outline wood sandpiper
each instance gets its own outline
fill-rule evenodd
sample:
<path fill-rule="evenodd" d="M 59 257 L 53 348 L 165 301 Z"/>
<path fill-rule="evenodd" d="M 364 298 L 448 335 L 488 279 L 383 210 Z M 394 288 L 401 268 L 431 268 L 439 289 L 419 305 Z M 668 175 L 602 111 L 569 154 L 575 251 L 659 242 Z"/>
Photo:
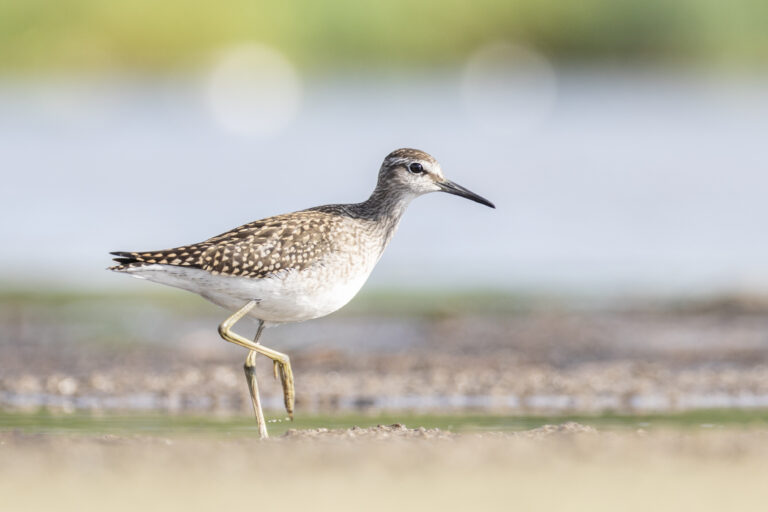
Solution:
<path fill-rule="evenodd" d="M 495 209 L 491 202 L 445 178 L 438 162 L 426 152 L 406 148 L 393 151 L 384 160 L 379 172 L 377 184 L 371 196 L 361 203 L 327 205 L 255 221 L 199 243 L 170 249 L 141 252 L 113 252 L 117 264 L 111 270 L 197 293 L 206 299 L 233 312 L 219 327 L 219 334 L 225 340 L 249 349 L 244 367 L 261 439 L 268 436 L 260 401 L 255 372 L 256 355 L 261 354 L 272 360 L 275 377 L 281 379 L 286 410 L 292 419 L 294 404 L 294 379 L 288 356 L 259 343 L 263 328 L 284 323 L 304 321 L 328 315 L 348 303 L 362 287 L 391 239 L 407 206 L 414 198 L 427 193 L 441 191 L 467 198 Z M 234 332 L 233 325 L 245 316 L 256 318 L 258 326 L 255 338 L 250 340 Z"/>

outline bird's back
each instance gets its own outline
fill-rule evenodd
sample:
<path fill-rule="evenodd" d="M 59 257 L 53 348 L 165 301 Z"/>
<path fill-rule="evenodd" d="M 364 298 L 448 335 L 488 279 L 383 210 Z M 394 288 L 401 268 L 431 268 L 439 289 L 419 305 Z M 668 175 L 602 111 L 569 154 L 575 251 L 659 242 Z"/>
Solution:
<path fill-rule="evenodd" d="M 318 209 L 313 209 L 266 218 L 248 223 L 199 243 L 168 249 L 138 252 L 112 252 L 118 265 L 109 268 L 116 271 L 126 271 L 155 264 L 194 268 L 207 271 L 214 275 L 224 275 L 254 278 L 262 278 L 284 270 L 303 270 L 321 260 L 331 252 L 352 248 L 357 238 L 364 236 L 365 229 L 355 228 L 355 221 L 337 213 L 331 213 Z"/>

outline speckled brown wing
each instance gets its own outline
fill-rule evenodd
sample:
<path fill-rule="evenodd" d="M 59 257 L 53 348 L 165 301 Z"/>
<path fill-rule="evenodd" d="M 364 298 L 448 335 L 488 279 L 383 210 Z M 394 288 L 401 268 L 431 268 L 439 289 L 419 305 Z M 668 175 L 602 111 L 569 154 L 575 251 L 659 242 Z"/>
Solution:
<path fill-rule="evenodd" d="M 335 222 L 333 218 L 328 215 L 313 211 L 309 211 L 279 216 L 255 223 L 256 226 L 247 225 L 209 240 L 213 244 L 202 253 L 202 268 L 214 274 L 236 275 L 248 277 L 263 277 L 285 270 L 301 270 L 313 264 L 324 254 L 330 251 L 331 246 L 329 234 Z"/>
<path fill-rule="evenodd" d="M 255 278 L 263 277 L 288 269 L 301 270 L 316 262 L 323 254 L 331 250 L 329 234 L 337 221 L 333 216 L 323 212 L 310 210 L 286 215 L 282 215 L 249 223 L 197 244 L 159 251 L 137 252 L 113 252 L 119 265 L 112 268 L 116 270 L 152 264 L 160 264 L 190 267 L 206 270 L 215 275 L 219 274 Z"/>

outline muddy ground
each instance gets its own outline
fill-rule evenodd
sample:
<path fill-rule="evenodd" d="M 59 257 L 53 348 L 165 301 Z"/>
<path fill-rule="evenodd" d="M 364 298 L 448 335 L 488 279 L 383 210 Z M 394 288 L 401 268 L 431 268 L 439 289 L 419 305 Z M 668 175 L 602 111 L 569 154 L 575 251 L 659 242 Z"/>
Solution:
<path fill-rule="evenodd" d="M 266 330 L 262 343 L 290 354 L 296 375 L 297 410 L 309 414 L 348 412 L 411 411 L 419 412 L 476 411 L 507 413 L 672 411 L 702 408 L 768 408 L 768 308 L 762 303 L 720 301 L 712 303 L 588 307 L 546 305 L 533 308 L 515 307 L 495 311 L 489 306 L 463 312 L 459 308 L 395 311 L 371 307 L 352 308 L 352 313 Z M 243 350 L 219 340 L 215 329 L 223 314 L 218 308 L 199 302 L 175 304 L 176 294 L 162 300 L 131 297 L 83 298 L 55 300 L 5 300 L 0 317 L 0 407 L 17 410 L 44 407 L 71 410 L 140 410 L 248 413 L 250 404 L 242 373 Z M 262 359 L 258 370 L 266 408 L 278 414 L 281 405 L 280 386 L 272 380 L 269 362 Z M 254 327 L 245 323 L 237 328 L 247 334 Z"/>

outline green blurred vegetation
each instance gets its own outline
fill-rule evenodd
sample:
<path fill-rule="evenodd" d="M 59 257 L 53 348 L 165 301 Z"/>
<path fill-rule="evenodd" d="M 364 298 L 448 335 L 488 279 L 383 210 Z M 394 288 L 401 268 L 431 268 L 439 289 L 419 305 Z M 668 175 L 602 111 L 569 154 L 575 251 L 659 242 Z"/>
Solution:
<path fill-rule="evenodd" d="M 755 410 L 728 409 L 724 410 L 703 410 L 658 414 L 535 415 L 453 414 L 412 414 L 408 413 L 376 415 L 353 414 L 296 416 L 295 421 L 269 422 L 270 435 L 279 436 L 289 429 L 368 427 L 400 423 L 410 427 L 438 428 L 454 432 L 513 431 L 529 430 L 547 424 L 559 424 L 572 421 L 592 426 L 601 430 L 621 430 L 641 428 L 648 430 L 671 429 L 704 429 L 728 427 L 751 428 L 764 428 L 768 423 L 768 410 Z M 17 412 L 0 410 L 0 431 L 16 430 L 28 433 L 67 434 L 147 434 L 182 435 L 186 434 L 237 435 L 253 436 L 258 432 L 255 422 L 251 416 L 215 416 L 175 415 L 152 413 L 66 413 L 43 410 L 35 412 Z"/>
<path fill-rule="evenodd" d="M 541 295 L 516 294 L 504 291 L 476 289 L 443 290 L 373 289 L 363 291 L 337 314 L 354 316 L 374 313 L 378 316 L 430 316 L 437 317 L 461 314 L 505 314 L 543 308 L 557 308 L 559 304 L 558 298 Z M 203 299 L 192 294 L 177 290 L 159 288 L 143 292 L 107 291 L 15 289 L 9 286 L 5 289 L 0 288 L 0 307 L 7 310 L 15 308 L 35 308 L 61 312 L 71 318 L 79 311 L 89 315 L 95 310 L 102 310 L 118 303 L 121 308 L 145 306 L 188 315 L 198 315 L 221 310 Z"/>
<path fill-rule="evenodd" d="M 538 311 L 552 312 L 582 310 L 665 312 L 671 314 L 768 314 L 768 295 L 710 295 L 658 297 L 625 296 L 620 299 L 539 291 L 487 289 L 482 288 L 422 289 L 366 287 L 347 305 L 334 315 L 341 316 L 367 316 L 428 317 L 437 318 L 464 315 L 498 315 L 525 314 Z M 25 287 L 0 281 L 0 310 L 8 313 L 18 310 L 44 310 L 47 318 L 56 317 L 86 321 L 93 318 L 93 311 L 101 311 L 102 318 L 109 318 L 109 312 L 115 309 L 147 307 L 185 316 L 197 316 L 214 313 L 223 314 L 220 308 L 193 294 L 175 289 L 155 287 L 143 291 L 62 289 L 43 289 L 35 287 Z"/>
<path fill-rule="evenodd" d="M 441 66 L 460 61 L 480 44 L 504 39 L 530 44 L 555 59 L 585 61 L 763 65 L 768 62 L 768 2 L 761 0 L 586 0 L 575 2 L 547 0 L 426 0 L 415 2 L 400 0 L 360 2 L 348 0 L 321 2 L 306 0 L 271 2 L 255 0 L 225 0 L 218 2 L 126 0 L 7 0 L 0 2 L 0 72 L 78 71 L 124 69 L 144 71 L 182 70 L 195 66 L 219 47 L 248 40 L 275 45 L 306 70 L 357 67 Z"/>

